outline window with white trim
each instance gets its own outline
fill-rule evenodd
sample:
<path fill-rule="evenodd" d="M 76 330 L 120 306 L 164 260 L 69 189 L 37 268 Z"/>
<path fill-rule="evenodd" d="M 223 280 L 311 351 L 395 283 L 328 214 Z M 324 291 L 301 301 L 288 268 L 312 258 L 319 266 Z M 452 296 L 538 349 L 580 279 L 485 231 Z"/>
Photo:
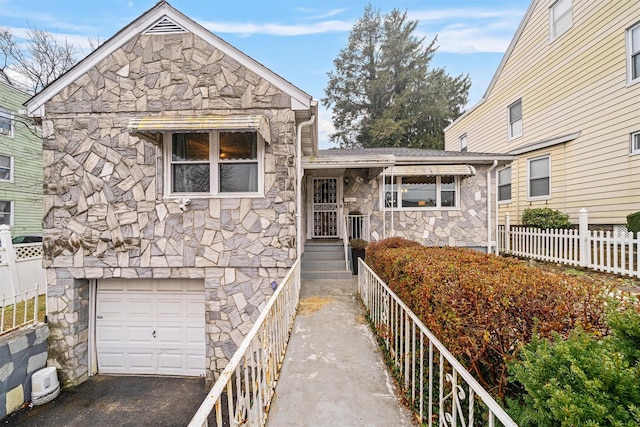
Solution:
<path fill-rule="evenodd" d="M 0 153 L 0 181 L 10 182 L 13 181 L 13 159 L 11 156 L 1 155 Z"/>
<path fill-rule="evenodd" d="M 631 154 L 640 154 L 640 131 L 631 134 Z"/>
<path fill-rule="evenodd" d="M 572 0 L 558 0 L 552 4 L 549 10 L 550 32 L 550 41 L 552 42 L 571 28 L 572 24 Z"/>
<path fill-rule="evenodd" d="M 458 206 L 458 178 L 454 176 L 438 176 L 417 175 L 413 176 L 385 176 L 384 194 L 383 198 L 385 202 L 384 209 L 394 208 L 410 210 L 446 208 L 454 208 Z"/>
<path fill-rule="evenodd" d="M 459 138 L 459 143 L 460 151 L 463 152 L 467 152 L 467 135 L 465 134 Z"/>
<path fill-rule="evenodd" d="M 264 142 L 257 132 L 208 132 L 204 133 L 165 133 L 165 157 L 167 161 L 167 183 L 168 193 L 172 195 L 230 195 L 234 194 L 247 195 L 257 195 L 262 194 L 263 174 Z"/>
<path fill-rule="evenodd" d="M 0 225 L 4 225 L 13 226 L 13 202 L 5 200 L 0 200 Z"/>
<path fill-rule="evenodd" d="M 508 131 L 509 139 L 513 139 L 522 135 L 523 126 L 522 121 L 522 103 L 521 99 L 508 106 L 508 118 L 509 124 Z"/>
<path fill-rule="evenodd" d="M 551 194 L 550 189 L 550 155 L 536 158 L 528 159 L 528 199 L 549 199 Z"/>
<path fill-rule="evenodd" d="M 640 23 L 638 23 L 627 30 L 627 58 L 628 78 L 629 84 L 640 82 Z"/>
<path fill-rule="evenodd" d="M 4 135 L 6 136 L 13 137 L 14 131 L 14 116 L 12 112 L 3 108 L 0 108 L 0 135 Z"/>
<path fill-rule="evenodd" d="M 511 174 L 511 165 L 499 170 L 498 171 L 498 202 L 507 202 L 511 200 L 511 191 L 512 187 Z"/>

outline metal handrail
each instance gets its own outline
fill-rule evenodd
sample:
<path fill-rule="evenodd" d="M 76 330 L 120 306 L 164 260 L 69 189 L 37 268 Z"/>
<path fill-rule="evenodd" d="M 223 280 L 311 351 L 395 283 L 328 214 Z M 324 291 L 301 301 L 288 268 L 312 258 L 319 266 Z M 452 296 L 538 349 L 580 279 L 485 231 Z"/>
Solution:
<path fill-rule="evenodd" d="M 347 232 L 347 228 L 346 224 L 347 220 L 346 216 L 343 221 L 343 243 L 344 257 L 346 265 L 346 270 L 348 271 L 351 269 L 349 263 L 348 248 L 349 240 L 349 236 Z"/>
<path fill-rule="evenodd" d="M 272 399 L 295 316 L 300 294 L 300 261 L 297 260 L 277 288 L 251 329 L 189 423 L 190 427 L 208 426 L 207 419 L 215 408 L 215 418 L 217 426 L 221 427 L 226 417 L 226 425 L 261 426 L 265 424 L 268 411 Z M 226 399 L 226 407 L 227 413 L 223 415 L 223 395 Z"/>
<path fill-rule="evenodd" d="M 477 425 L 478 421 L 474 419 L 479 411 L 475 410 L 476 396 L 486 406 L 488 426 L 494 426 L 496 419 L 506 426 L 518 426 L 507 413 L 406 305 L 364 261 L 359 259 L 358 292 L 376 329 L 384 340 L 391 358 L 401 376 L 400 382 L 420 421 L 432 427 L 434 421 L 434 410 L 436 410 L 437 425 L 455 426 L 459 425 Z M 424 402 L 426 395 L 429 402 Z"/>

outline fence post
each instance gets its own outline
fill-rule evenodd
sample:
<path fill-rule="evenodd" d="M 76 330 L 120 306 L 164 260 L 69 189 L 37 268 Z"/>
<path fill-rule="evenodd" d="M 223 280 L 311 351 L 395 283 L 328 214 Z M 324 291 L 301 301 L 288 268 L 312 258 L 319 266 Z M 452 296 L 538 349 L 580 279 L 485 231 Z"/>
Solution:
<path fill-rule="evenodd" d="M 579 231 L 580 253 L 580 267 L 588 267 L 589 263 L 589 249 L 590 251 L 589 244 L 588 217 L 588 213 L 586 209 L 582 208 L 579 212 Z"/>
<path fill-rule="evenodd" d="M 9 270 L 9 275 L 12 293 L 15 296 L 20 290 L 16 264 L 15 251 L 11 239 L 10 227 L 6 225 L 0 225 L 0 243 L 4 250 L 4 254 Z"/>
<path fill-rule="evenodd" d="M 504 237 L 505 235 L 504 242 L 504 252 L 507 254 L 511 253 L 510 252 L 511 243 L 510 230 L 510 215 L 508 211 L 505 215 L 505 220 Z"/>

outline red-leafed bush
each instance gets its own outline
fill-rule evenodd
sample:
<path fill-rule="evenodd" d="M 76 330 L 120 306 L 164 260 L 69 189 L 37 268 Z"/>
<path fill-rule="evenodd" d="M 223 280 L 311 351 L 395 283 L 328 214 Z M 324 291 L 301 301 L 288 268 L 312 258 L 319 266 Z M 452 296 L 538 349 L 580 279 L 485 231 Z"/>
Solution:
<path fill-rule="evenodd" d="M 387 281 L 384 275 L 384 266 L 379 261 L 378 253 L 385 250 L 390 249 L 417 247 L 423 247 L 420 243 L 400 237 L 392 237 L 376 242 L 372 242 L 367 246 L 366 255 L 366 262 L 383 280 Z"/>
<path fill-rule="evenodd" d="M 527 266 L 516 260 L 490 255 L 467 249 L 446 247 L 421 247 L 387 248 L 376 251 L 372 267 L 390 287 L 420 318 L 424 323 L 459 360 L 463 361 L 484 387 L 492 391 L 502 399 L 507 393 L 507 363 L 515 357 L 520 345 L 528 343 L 536 332 L 541 337 L 550 336 L 553 331 L 565 336 L 579 324 L 586 331 L 600 331 L 604 329 L 604 304 L 601 288 L 595 284 L 583 282 L 575 277 L 547 272 Z"/>

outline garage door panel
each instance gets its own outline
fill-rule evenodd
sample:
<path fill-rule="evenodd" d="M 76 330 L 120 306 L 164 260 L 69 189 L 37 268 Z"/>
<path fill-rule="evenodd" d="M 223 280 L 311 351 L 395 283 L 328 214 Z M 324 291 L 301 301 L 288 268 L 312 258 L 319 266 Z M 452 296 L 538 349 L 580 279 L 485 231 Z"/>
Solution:
<path fill-rule="evenodd" d="M 184 328 L 180 327 L 168 327 L 164 326 L 157 329 L 157 341 L 158 345 L 165 347 L 172 345 L 178 347 L 182 346 L 185 342 L 184 335 L 185 337 Z"/>
<path fill-rule="evenodd" d="M 127 346 L 131 346 L 152 345 L 154 341 L 153 334 L 153 329 L 148 326 L 131 326 L 126 328 Z"/>
<path fill-rule="evenodd" d="M 134 297 L 128 296 L 126 303 L 126 308 L 127 316 L 135 318 L 138 317 L 149 318 L 154 316 L 154 301 L 146 297 Z"/>
<path fill-rule="evenodd" d="M 205 336 L 201 328 L 197 327 L 187 327 L 186 331 L 187 343 L 191 345 L 196 345 L 204 347 L 205 340 Z"/>
<path fill-rule="evenodd" d="M 104 345 L 113 346 L 123 346 L 125 343 L 125 326 L 118 326 L 105 325 L 97 329 L 97 341 Z"/>
<path fill-rule="evenodd" d="M 98 316 L 121 316 L 123 313 L 124 307 L 120 298 L 116 297 L 104 297 L 98 301 L 96 312 Z"/>
<path fill-rule="evenodd" d="M 113 280 L 99 281 L 97 290 L 96 343 L 99 371 L 105 373 L 177 375 L 201 376 L 205 373 L 204 292 L 204 281 L 159 279 L 129 280 Z"/>
<path fill-rule="evenodd" d="M 156 305 L 156 311 L 159 317 L 174 317 L 183 316 L 185 313 L 185 305 L 183 301 L 178 302 L 175 300 L 169 300 L 165 297 L 157 298 Z"/>
<path fill-rule="evenodd" d="M 155 356 L 154 352 L 139 350 L 141 351 L 134 351 L 126 352 L 125 356 L 129 370 L 134 370 L 138 373 L 155 373 L 156 369 Z"/>

